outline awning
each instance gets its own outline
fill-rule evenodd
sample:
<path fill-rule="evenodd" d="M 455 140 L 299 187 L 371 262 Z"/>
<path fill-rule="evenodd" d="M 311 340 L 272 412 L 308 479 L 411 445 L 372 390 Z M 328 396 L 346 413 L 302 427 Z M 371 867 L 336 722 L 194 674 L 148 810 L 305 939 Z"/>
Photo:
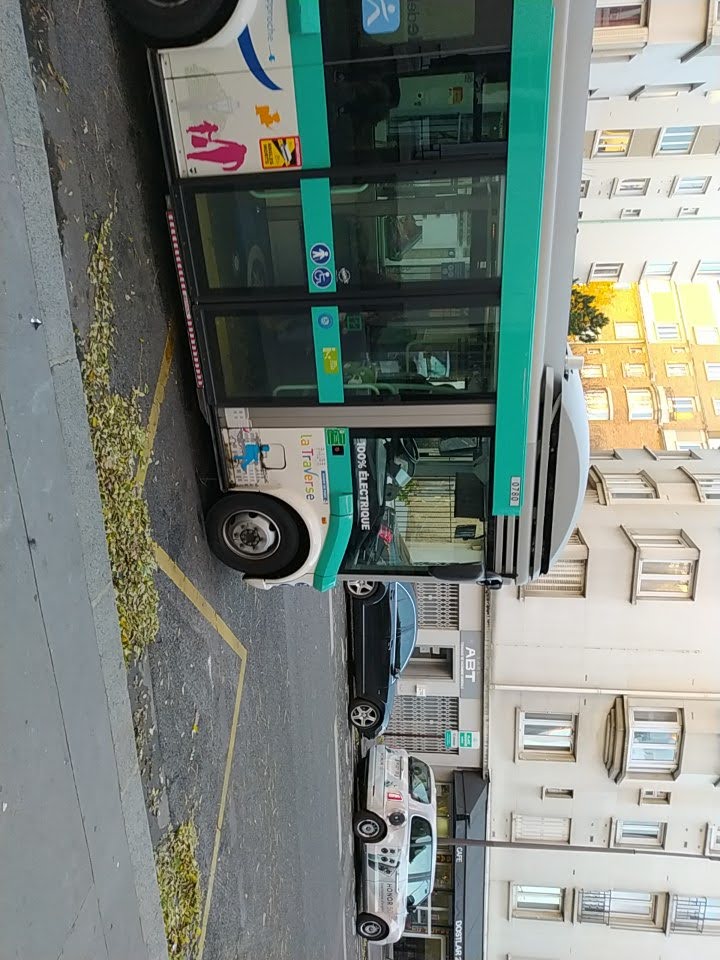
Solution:
<path fill-rule="evenodd" d="M 454 919 L 451 955 L 455 960 L 482 960 L 483 950 L 485 863 L 486 847 L 456 847 L 454 863 Z M 454 774 L 454 833 L 456 837 L 466 837 L 474 839 L 486 839 L 487 804 L 489 783 L 477 772 L 463 771 Z"/>

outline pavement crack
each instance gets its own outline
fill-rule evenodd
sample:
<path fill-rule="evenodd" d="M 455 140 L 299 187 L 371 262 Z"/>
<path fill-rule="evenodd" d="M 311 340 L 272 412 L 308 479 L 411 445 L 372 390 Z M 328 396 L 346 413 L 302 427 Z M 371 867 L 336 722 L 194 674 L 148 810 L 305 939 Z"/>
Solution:
<path fill-rule="evenodd" d="M 62 960 L 63 954 L 68 941 L 73 932 L 81 913 L 90 894 L 94 888 L 94 882 L 91 883 L 86 893 L 83 898 L 71 925 L 66 934 L 62 946 L 58 955 L 57 960 Z"/>

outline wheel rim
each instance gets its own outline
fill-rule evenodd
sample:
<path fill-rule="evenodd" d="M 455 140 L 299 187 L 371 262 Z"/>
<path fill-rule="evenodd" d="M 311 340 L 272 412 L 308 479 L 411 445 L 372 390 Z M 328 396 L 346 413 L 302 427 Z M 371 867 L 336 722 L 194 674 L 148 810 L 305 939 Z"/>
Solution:
<path fill-rule="evenodd" d="M 379 920 L 371 919 L 365 919 L 360 925 L 360 930 L 361 934 L 369 939 L 379 939 L 383 933 L 383 928 Z"/>
<path fill-rule="evenodd" d="M 271 517 L 263 513 L 255 511 L 241 511 L 228 518 L 223 527 L 223 538 L 227 546 L 236 554 L 246 559 L 259 560 L 265 559 L 271 556 L 278 550 L 281 540 L 281 535 L 279 527 Z"/>
<path fill-rule="evenodd" d="M 359 820 L 357 824 L 357 833 L 362 837 L 366 839 L 373 839 L 380 835 L 381 831 L 381 827 L 379 823 L 369 818 Z"/>
<path fill-rule="evenodd" d="M 358 728 L 367 730 L 377 725 L 380 719 L 378 710 L 372 703 L 363 702 L 354 705 L 351 710 L 350 717 L 352 724 Z"/>
<path fill-rule="evenodd" d="M 347 581 L 347 588 L 349 593 L 356 597 L 360 597 L 360 598 L 369 596 L 375 590 L 375 584 L 373 581 L 359 580 Z"/>

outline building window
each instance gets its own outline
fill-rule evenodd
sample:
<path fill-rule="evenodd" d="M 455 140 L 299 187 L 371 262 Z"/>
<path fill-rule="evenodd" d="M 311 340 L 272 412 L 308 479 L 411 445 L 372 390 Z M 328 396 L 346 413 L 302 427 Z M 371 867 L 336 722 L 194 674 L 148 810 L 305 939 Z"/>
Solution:
<path fill-rule="evenodd" d="M 683 738 L 683 709 L 669 709 L 638 707 L 630 707 L 628 713 L 629 727 L 628 744 L 625 769 L 628 774 L 638 774 L 647 776 L 676 774 L 679 768 Z"/>
<path fill-rule="evenodd" d="M 542 920 L 564 920 L 566 893 L 565 888 L 546 886 L 537 886 L 521 884 L 512 884 L 511 894 L 512 914 L 513 918 L 520 918 Z"/>
<path fill-rule="evenodd" d="M 688 363 L 684 362 L 665 362 L 667 377 L 685 377 L 690 375 L 690 368 Z"/>
<path fill-rule="evenodd" d="M 696 399 L 692 397 L 687 397 L 669 396 L 668 399 L 671 416 L 673 420 L 685 420 L 692 419 L 695 415 L 697 407 Z"/>
<path fill-rule="evenodd" d="M 679 208 L 678 214 L 678 218 L 689 218 L 697 216 L 699 213 L 699 208 L 697 207 L 683 206 Z"/>
<path fill-rule="evenodd" d="M 698 548 L 682 530 L 633 530 L 622 527 L 635 549 L 635 557 L 631 601 L 663 599 L 670 600 L 694 600 L 699 553 Z"/>
<path fill-rule="evenodd" d="M 526 712 L 519 711 L 517 725 L 517 755 L 519 759 L 526 760 L 555 761 L 575 761 L 577 716 L 570 714 L 550 714 Z"/>
<path fill-rule="evenodd" d="M 639 805 L 670 805 L 672 795 L 670 791 L 653 788 L 640 788 L 638 801 Z"/>
<path fill-rule="evenodd" d="M 692 473 L 683 467 L 680 467 L 695 485 L 700 502 L 715 502 L 720 501 L 720 474 L 700 473 Z"/>
<path fill-rule="evenodd" d="M 516 843 L 525 841 L 539 843 L 570 844 L 571 820 L 567 817 L 551 817 L 519 815 L 512 813 L 511 818 L 511 840 Z"/>
<path fill-rule="evenodd" d="M 455 583 L 445 583 L 428 581 L 429 582 L 415 584 L 418 614 L 418 624 L 420 628 L 459 630 L 459 585 Z"/>
<path fill-rule="evenodd" d="M 680 339 L 680 334 L 679 325 L 675 323 L 656 323 L 655 325 L 656 335 L 659 340 L 666 341 Z"/>
<path fill-rule="evenodd" d="M 574 800 L 574 790 L 569 788 L 543 787 L 541 794 L 543 800 L 557 799 L 568 800 Z"/>
<path fill-rule="evenodd" d="M 639 326 L 637 322 L 615 322 L 614 325 L 616 339 L 621 340 L 639 339 L 640 337 Z"/>
<path fill-rule="evenodd" d="M 695 277 L 705 277 L 720 278 L 720 260 L 700 260 L 695 273 Z"/>
<path fill-rule="evenodd" d="M 645 196 L 649 186 L 649 178 L 625 178 L 616 181 L 614 193 L 620 196 Z"/>
<path fill-rule="evenodd" d="M 588 194 L 589 184 L 589 178 L 582 178 L 581 182 L 580 195 L 581 198 L 586 198 Z"/>
<path fill-rule="evenodd" d="M 655 414 L 654 410 L 653 397 L 651 390 L 646 388 L 627 390 L 628 411 L 630 420 L 652 420 Z"/>
<path fill-rule="evenodd" d="M 664 155 L 684 155 L 690 153 L 699 130 L 698 126 L 670 126 L 661 130 L 657 141 L 656 153 Z"/>
<path fill-rule="evenodd" d="M 720 381 L 720 362 L 705 361 L 705 366 L 706 376 L 709 381 Z"/>
<path fill-rule="evenodd" d="M 620 219 L 636 219 L 640 218 L 641 214 L 641 208 L 621 208 Z"/>
<path fill-rule="evenodd" d="M 713 858 L 720 857 L 720 823 L 707 823 L 705 850 L 705 856 Z"/>
<path fill-rule="evenodd" d="M 701 195 L 705 193 L 710 182 L 710 177 L 682 176 L 675 179 L 673 190 L 673 194 L 689 196 L 692 195 Z"/>
<path fill-rule="evenodd" d="M 591 268 L 589 277 L 590 281 L 597 280 L 610 281 L 615 282 L 619 280 L 623 267 L 623 263 L 607 262 L 594 263 Z"/>
<path fill-rule="evenodd" d="M 698 85 L 690 83 L 682 84 L 667 84 L 649 85 L 641 87 L 630 95 L 630 99 L 653 98 L 668 98 L 677 97 L 679 94 L 692 92 Z"/>
<path fill-rule="evenodd" d="M 640 848 L 647 847 L 664 848 L 667 828 L 667 822 L 659 821 L 629 820 L 622 819 L 615 821 L 613 831 L 613 846 Z"/>
<path fill-rule="evenodd" d="M 615 129 L 599 131 L 596 137 L 593 154 L 595 156 L 626 156 L 628 152 L 632 136 L 633 131 L 629 129 L 623 130 Z"/>
<path fill-rule="evenodd" d="M 720 332 L 717 327 L 704 326 L 697 326 L 694 328 L 696 341 L 698 345 L 712 345 L 720 343 Z"/>
<path fill-rule="evenodd" d="M 630 4 L 610 4 L 598 5 L 595 12 L 595 27 L 617 27 L 646 26 L 645 3 L 634 3 Z"/>
<path fill-rule="evenodd" d="M 635 891 L 612 890 L 587 891 L 582 889 L 579 894 L 578 913 L 577 917 L 579 922 L 601 923 L 614 928 L 663 931 L 667 912 L 667 894 Z"/>
<path fill-rule="evenodd" d="M 676 265 L 676 261 L 649 261 L 645 263 L 643 271 L 643 277 L 670 278 L 675 270 Z"/>
<path fill-rule="evenodd" d="M 720 897 L 690 896 L 673 896 L 671 901 L 670 916 L 670 927 L 673 932 L 681 933 L 715 935 L 720 934 Z"/>
<path fill-rule="evenodd" d="M 647 367 L 645 363 L 631 362 L 627 363 L 623 363 L 623 375 L 627 378 L 635 378 L 647 376 Z"/>
<path fill-rule="evenodd" d="M 585 378 L 601 378 L 606 376 L 606 369 L 604 364 L 600 363 L 590 363 L 584 362 L 581 371 L 581 375 Z"/>
<path fill-rule="evenodd" d="M 611 405 L 609 391 L 603 388 L 593 388 L 585 390 L 585 397 L 587 413 L 590 420 L 611 420 Z"/>
<path fill-rule="evenodd" d="M 648 454 L 656 460 L 688 460 L 694 458 L 692 452 L 676 449 L 654 451 L 647 447 L 644 448 Z"/>
<path fill-rule="evenodd" d="M 626 501 L 649 500 L 658 499 L 658 493 L 655 485 L 649 476 L 643 472 L 633 473 L 603 473 L 594 466 L 590 473 L 590 479 L 596 483 L 599 488 L 598 492 L 602 492 L 602 501 L 608 504 Z"/>

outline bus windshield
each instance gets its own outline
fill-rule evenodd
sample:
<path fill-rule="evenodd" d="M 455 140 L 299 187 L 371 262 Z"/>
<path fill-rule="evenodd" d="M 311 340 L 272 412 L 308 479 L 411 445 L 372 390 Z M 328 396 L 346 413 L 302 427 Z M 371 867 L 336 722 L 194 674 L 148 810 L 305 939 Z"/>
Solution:
<path fill-rule="evenodd" d="M 343 573 L 422 573 L 430 565 L 441 563 L 475 563 L 483 561 L 486 547 L 486 528 L 489 516 L 488 491 L 491 460 L 491 441 L 476 431 L 468 434 L 397 430 L 373 434 L 366 431 L 351 431 L 354 493 L 356 501 L 356 523 L 345 557 Z"/>

